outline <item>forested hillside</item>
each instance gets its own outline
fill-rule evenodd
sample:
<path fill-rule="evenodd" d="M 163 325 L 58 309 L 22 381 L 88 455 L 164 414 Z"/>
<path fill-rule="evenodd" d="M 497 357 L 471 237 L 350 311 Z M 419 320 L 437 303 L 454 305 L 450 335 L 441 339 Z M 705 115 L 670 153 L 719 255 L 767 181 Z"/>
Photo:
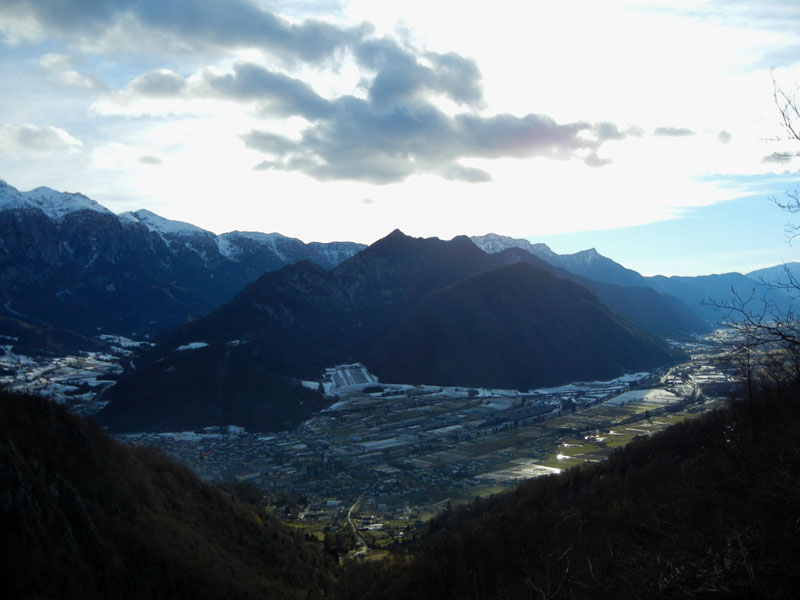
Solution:
<path fill-rule="evenodd" d="M 228 489 L 203 483 L 187 469 L 153 448 L 124 446 L 113 441 L 95 425 L 68 414 L 64 409 L 43 399 L 2 393 L 0 397 L 0 573 L 4 598 L 76 598 L 190 598 L 194 600 L 229 598 L 313 598 L 323 596 L 332 572 L 332 564 L 318 544 L 310 542 L 255 505 L 242 501 Z"/>

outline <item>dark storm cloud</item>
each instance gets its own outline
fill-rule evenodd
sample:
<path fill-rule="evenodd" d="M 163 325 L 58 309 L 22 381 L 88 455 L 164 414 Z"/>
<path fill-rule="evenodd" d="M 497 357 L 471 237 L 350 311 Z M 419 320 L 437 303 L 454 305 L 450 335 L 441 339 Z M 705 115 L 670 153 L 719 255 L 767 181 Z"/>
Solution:
<path fill-rule="evenodd" d="M 669 127 L 665 126 L 656 128 L 653 133 L 657 136 L 672 137 L 683 137 L 692 136 L 696 133 L 692 130 L 687 128 L 673 127 Z"/>
<path fill-rule="evenodd" d="M 174 36 L 190 46 L 257 47 L 268 50 L 285 58 L 316 62 L 326 59 L 336 50 L 354 44 L 372 30 L 367 24 L 350 28 L 337 26 L 317 20 L 307 20 L 297 24 L 291 23 L 247 0 L 227 0 L 223 2 L 214 0 L 73 0 L 4 0 L 0 5 L 0 15 L 29 15 L 36 19 L 46 30 L 70 36 L 100 36 L 108 29 L 129 19 L 133 19 L 145 28 L 161 34 Z"/>

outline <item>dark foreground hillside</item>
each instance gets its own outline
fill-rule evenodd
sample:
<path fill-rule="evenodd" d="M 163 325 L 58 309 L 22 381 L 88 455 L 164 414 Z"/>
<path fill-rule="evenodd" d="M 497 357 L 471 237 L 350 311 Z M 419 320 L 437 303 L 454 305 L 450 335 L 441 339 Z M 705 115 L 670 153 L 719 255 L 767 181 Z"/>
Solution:
<path fill-rule="evenodd" d="M 800 585 L 800 394 L 796 387 L 769 395 L 754 406 L 744 404 L 675 426 L 652 438 L 637 441 L 613 453 L 607 462 L 573 469 L 560 476 L 529 481 L 511 492 L 447 512 L 431 524 L 432 534 L 407 553 L 387 563 L 351 564 L 339 583 L 338 598 L 386 599 L 649 598 L 796 598 Z"/>
<path fill-rule="evenodd" d="M 340 569 L 320 548 L 222 487 L 207 485 L 155 449 L 122 447 L 93 425 L 42 399 L 0 393 L 0 579 L 5 598 L 336 598 L 342 600 L 392 599 L 643 598 L 795 598 L 800 582 L 800 397 L 797 386 L 773 393 L 753 404 L 741 404 L 685 423 L 616 451 L 607 462 L 528 482 L 507 493 L 448 511 L 430 523 L 431 533 L 382 562 L 354 561 Z"/>
<path fill-rule="evenodd" d="M 42 399 L 0 393 L 0 587 L 4 598 L 190 598 L 194 599 L 245 598 L 315 598 L 324 595 L 333 566 L 318 546 L 293 533 L 275 519 L 219 487 L 203 483 L 187 469 L 154 449 L 119 445 L 92 424 L 67 414 L 62 408 Z"/>

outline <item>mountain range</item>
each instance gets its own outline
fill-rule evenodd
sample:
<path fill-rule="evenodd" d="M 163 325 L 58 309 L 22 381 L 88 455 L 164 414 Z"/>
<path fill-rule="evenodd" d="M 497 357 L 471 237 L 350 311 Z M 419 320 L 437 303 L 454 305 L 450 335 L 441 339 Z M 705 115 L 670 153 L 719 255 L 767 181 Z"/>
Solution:
<path fill-rule="evenodd" d="M 34 324 L 70 329 L 86 335 L 109 333 L 142 337 L 162 334 L 219 306 L 266 271 L 307 258 L 328 269 L 364 248 L 354 243 L 309 244 L 277 234 L 266 234 L 235 231 L 219 236 L 189 224 L 168 220 L 144 210 L 117 215 L 82 194 L 63 193 L 44 187 L 22 193 L 0 179 L 0 315 Z"/>
<path fill-rule="evenodd" d="M 645 277 L 591 250 L 560 256 L 545 245 L 493 234 L 472 238 L 461 236 L 449 240 L 411 238 L 398 230 L 367 247 L 349 242 L 307 244 L 275 233 L 233 232 L 220 235 L 143 210 L 116 214 L 85 196 L 40 188 L 23 193 L 0 180 L 0 333 L 14 338 L 23 331 L 28 344 L 55 352 L 69 347 L 88 349 L 97 333 L 111 333 L 159 340 L 155 348 L 135 358 L 135 368 L 106 393 L 109 404 L 100 416 L 110 428 L 166 429 L 234 423 L 265 431 L 290 427 L 327 404 L 318 393 L 297 384 L 297 379 L 318 379 L 321 369 L 342 362 L 361 361 L 384 381 L 524 389 L 574 380 L 608 377 L 669 363 L 676 358 L 658 336 L 681 337 L 709 329 L 720 315 L 701 303 L 711 297 L 726 302 L 734 289 L 741 297 L 764 296 L 778 306 L 787 306 L 789 295 L 760 281 L 776 275 L 774 271 L 689 277 Z"/>
<path fill-rule="evenodd" d="M 718 306 L 727 303 L 736 297 L 758 303 L 764 300 L 780 311 L 784 311 L 791 306 L 793 299 L 790 293 L 773 284 L 785 279 L 786 272 L 794 272 L 800 270 L 800 263 L 790 263 L 743 274 L 733 272 L 729 273 L 690 277 L 678 276 L 644 276 L 601 255 L 594 248 L 567 255 L 555 254 L 546 244 L 533 244 L 527 240 L 492 234 L 470 238 L 480 247 L 490 253 L 497 253 L 510 249 L 521 248 L 550 264 L 590 280 L 618 285 L 650 288 L 664 295 L 678 300 L 688 308 L 696 319 L 700 319 L 709 328 L 726 318 L 726 311 Z"/>

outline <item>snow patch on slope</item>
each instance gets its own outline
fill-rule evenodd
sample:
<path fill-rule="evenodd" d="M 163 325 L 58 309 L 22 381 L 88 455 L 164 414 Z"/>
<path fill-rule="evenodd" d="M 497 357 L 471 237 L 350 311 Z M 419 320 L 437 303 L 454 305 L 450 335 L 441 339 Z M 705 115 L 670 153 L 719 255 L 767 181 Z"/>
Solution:
<path fill-rule="evenodd" d="M 510 248 L 520 248 L 540 257 L 547 256 L 555 256 L 555 254 L 545 243 L 532 243 L 525 239 L 514 238 L 492 233 L 481 236 L 474 236 L 470 238 L 475 244 L 485 252 L 491 254 L 498 253 Z"/>
<path fill-rule="evenodd" d="M 225 236 L 229 234 L 223 234 L 217 237 L 217 241 L 218 249 L 221 255 L 226 258 L 233 261 L 237 261 L 242 252 L 241 247 L 231 242 L 230 238 Z"/>
<path fill-rule="evenodd" d="M 194 350 L 206 347 L 210 344 L 200 341 L 196 342 L 193 342 L 186 344 L 180 346 L 176 348 L 176 351 L 181 351 Z"/>
<path fill-rule="evenodd" d="M 217 237 L 219 250 L 221 254 L 232 260 L 236 260 L 243 251 L 240 240 L 248 240 L 268 249 L 282 260 L 286 261 L 290 259 L 278 248 L 279 242 L 297 242 L 298 245 L 302 245 L 302 241 L 275 233 L 268 234 L 257 232 L 233 231 L 221 235 Z"/>
<path fill-rule="evenodd" d="M 146 227 L 151 231 L 161 235 L 190 236 L 200 234 L 205 235 L 210 233 L 203 229 L 185 222 L 170 220 L 162 217 L 146 209 L 139 209 L 141 210 L 123 213 L 119 215 L 120 219 L 126 222 L 133 223 L 140 223 Z"/>

